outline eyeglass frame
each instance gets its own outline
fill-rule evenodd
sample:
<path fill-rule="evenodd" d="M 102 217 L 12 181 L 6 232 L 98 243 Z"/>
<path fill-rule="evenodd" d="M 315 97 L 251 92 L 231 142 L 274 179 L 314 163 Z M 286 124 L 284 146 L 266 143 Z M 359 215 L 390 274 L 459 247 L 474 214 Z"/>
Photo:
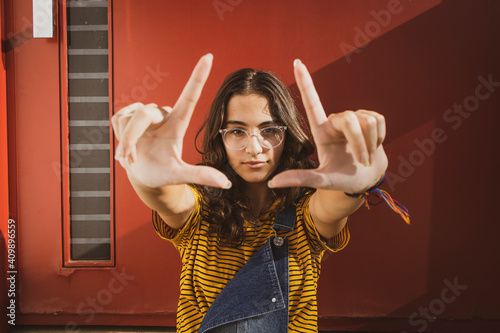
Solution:
<path fill-rule="evenodd" d="M 252 136 L 256 136 L 258 142 L 262 148 L 269 149 L 274 149 L 280 146 L 283 142 L 285 137 L 281 140 L 279 144 L 273 147 L 268 147 L 264 146 L 260 140 L 259 136 L 263 130 L 265 130 L 271 128 L 278 128 L 283 134 L 287 130 L 287 126 L 268 126 L 258 130 L 257 130 L 250 132 L 244 129 L 240 128 L 231 128 L 219 129 L 219 133 L 221 134 L 223 141 L 224 145 L 229 149 L 235 151 L 240 151 L 246 148 L 250 142 L 250 140 Z M 248 139 L 247 143 L 243 147 L 239 149 L 235 149 L 228 146 L 225 139 L 226 132 L 236 129 L 243 131 L 246 135 L 247 134 Z M 257 134 L 256 132 L 258 132 L 258 135 Z"/>

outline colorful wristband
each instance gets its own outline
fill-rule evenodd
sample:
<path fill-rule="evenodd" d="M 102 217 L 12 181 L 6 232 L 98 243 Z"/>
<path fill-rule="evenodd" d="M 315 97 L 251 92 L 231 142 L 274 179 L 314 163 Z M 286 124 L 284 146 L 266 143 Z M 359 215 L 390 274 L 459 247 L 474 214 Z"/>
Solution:
<path fill-rule="evenodd" d="M 378 205 L 381 201 L 374 203 L 372 201 L 372 196 L 378 197 L 387 203 L 394 211 L 400 215 L 407 224 L 410 224 L 410 215 L 408 209 L 390 196 L 386 191 L 380 189 L 379 186 L 381 186 L 385 179 L 385 173 L 381 180 L 374 186 L 370 188 L 366 191 L 362 193 L 357 193 L 353 194 L 349 193 L 345 193 L 347 196 L 358 199 L 363 197 L 365 205 L 369 210 L 371 206 Z"/>

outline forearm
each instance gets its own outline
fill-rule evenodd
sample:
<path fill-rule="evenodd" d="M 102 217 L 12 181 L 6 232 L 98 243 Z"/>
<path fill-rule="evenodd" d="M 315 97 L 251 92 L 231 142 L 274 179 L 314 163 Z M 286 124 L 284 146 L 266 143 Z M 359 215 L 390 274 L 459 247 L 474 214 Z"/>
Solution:
<path fill-rule="evenodd" d="M 190 188 L 185 184 L 159 187 L 154 188 L 146 186 L 135 179 L 132 176 L 128 175 L 130 182 L 140 199 L 151 209 L 157 211 L 164 221 L 171 227 L 177 229 L 181 228 L 192 212 L 194 208 L 195 200 L 194 195 Z"/>
<path fill-rule="evenodd" d="M 323 237 L 328 239 L 333 237 L 339 233 L 344 227 L 347 221 L 347 217 L 356 211 L 363 203 L 363 198 L 356 199 L 348 196 L 343 192 L 339 191 L 318 189 L 311 198 L 309 204 L 311 215 L 318 231 Z"/>

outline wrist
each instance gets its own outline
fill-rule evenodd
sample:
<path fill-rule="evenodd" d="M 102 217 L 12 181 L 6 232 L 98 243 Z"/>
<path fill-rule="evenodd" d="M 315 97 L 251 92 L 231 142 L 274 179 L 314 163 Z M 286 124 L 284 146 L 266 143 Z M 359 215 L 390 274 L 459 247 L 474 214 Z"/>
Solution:
<path fill-rule="evenodd" d="M 371 186 L 364 190 L 358 193 L 352 193 L 344 192 L 345 194 L 346 195 L 353 198 L 360 198 L 364 196 L 368 195 L 378 188 L 378 187 L 382 185 L 385 179 L 385 172 L 382 177 L 374 184 L 376 185 Z"/>
<path fill-rule="evenodd" d="M 347 196 L 358 199 L 363 198 L 365 205 L 368 209 L 372 206 L 377 204 L 383 201 L 388 204 L 391 208 L 403 218 L 406 223 L 410 224 L 410 215 L 407 208 L 396 200 L 391 197 L 386 191 L 380 189 L 379 187 L 383 182 L 385 178 L 385 172 L 384 176 L 373 186 L 364 192 L 360 193 L 345 193 Z M 377 197 L 382 200 L 377 203 L 372 203 L 372 197 Z"/>

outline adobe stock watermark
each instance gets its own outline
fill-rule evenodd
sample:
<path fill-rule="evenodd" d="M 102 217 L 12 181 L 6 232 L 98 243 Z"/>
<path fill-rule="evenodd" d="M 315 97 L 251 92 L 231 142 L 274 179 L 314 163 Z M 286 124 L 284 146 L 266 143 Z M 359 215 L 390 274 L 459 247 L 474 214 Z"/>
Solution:
<path fill-rule="evenodd" d="M 138 102 L 145 102 L 148 96 L 149 92 L 157 88 L 171 73 L 163 72 L 160 68 L 160 64 L 157 64 L 155 69 L 148 65 L 144 70 L 148 73 L 142 78 L 141 83 L 135 86 L 127 93 L 121 93 L 119 97 L 114 99 L 114 105 L 116 111 L 128 105 Z"/>
<path fill-rule="evenodd" d="M 459 296 L 468 288 L 468 286 L 458 284 L 458 277 L 454 277 L 453 283 L 446 279 L 442 282 L 445 286 L 438 297 L 430 301 L 428 305 L 424 307 L 419 307 L 418 311 L 413 312 L 409 317 L 409 324 L 414 327 L 420 327 L 416 330 L 420 333 L 425 331 L 428 327 L 428 323 L 436 320 L 438 316 L 445 312 L 446 306 L 456 301 Z M 401 331 L 401 333 L 409 333 L 406 331 Z"/>
<path fill-rule="evenodd" d="M 27 17 L 23 16 L 21 20 L 22 23 L 21 32 L 16 34 L 13 32 L 9 32 L 6 34 L 5 47 L 5 52 L 8 52 L 14 50 L 15 53 L 19 52 L 18 47 L 27 42 L 33 38 L 33 26 L 31 21 Z"/>
<path fill-rule="evenodd" d="M 397 158 L 399 162 L 396 173 L 388 171 L 386 173 L 386 183 L 393 192 L 398 183 L 404 183 L 415 171 L 420 166 L 424 163 L 427 158 L 433 155 L 438 145 L 444 143 L 448 138 L 447 130 L 438 127 L 433 129 L 430 137 L 421 139 L 415 139 L 414 143 L 416 147 L 406 156 L 400 155 Z M 454 103 L 453 106 L 447 109 L 443 112 L 442 119 L 455 131 L 461 127 L 465 119 L 468 119 L 473 113 L 479 109 L 481 103 L 488 99 L 500 86 L 500 81 L 494 81 L 491 73 L 486 76 L 480 75 L 476 78 L 479 82 L 476 86 L 473 93 L 465 97 L 461 103 Z"/>
<path fill-rule="evenodd" d="M 96 125 L 85 127 L 82 131 L 83 139 L 76 143 L 70 143 L 85 147 L 86 149 L 71 150 L 70 161 L 63 164 L 56 162 L 52 162 L 52 168 L 56 176 L 61 181 L 62 174 L 70 172 L 70 168 L 77 168 L 81 166 L 86 157 L 90 155 L 93 149 L 108 142 L 110 125 L 109 127 L 109 122 L 101 125 L 101 121 L 96 121 Z M 138 102 L 145 102 L 150 92 L 155 89 L 169 76 L 169 72 L 163 72 L 158 63 L 155 69 L 148 65 L 145 69 L 146 73 L 138 85 L 134 86 L 128 93 L 121 93 L 119 97 L 115 98 L 114 105 L 116 111 L 128 105 Z"/>
<path fill-rule="evenodd" d="M 361 28 L 356 25 L 353 29 L 355 33 L 353 40 L 353 45 L 344 42 L 340 42 L 339 46 L 348 64 L 351 63 L 353 53 L 359 54 L 362 48 L 364 48 L 374 39 L 380 36 L 383 27 L 387 26 L 391 23 L 393 15 L 400 14 L 403 10 L 403 6 L 399 0 L 389 0 L 386 8 L 379 11 L 371 10 L 370 14 L 374 19 L 369 21 Z"/>
<path fill-rule="evenodd" d="M 8 270 L 7 271 L 7 283 L 8 287 L 7 292 L 8 302 L 7 311 L 8 323 L 13 326 L 16 325 L 16 297 L 17 289 L 16 285 L 17 275 L 17 270 L 16 233 L 16 222 L 12 219 L 8 219 L 8 237 L 6 240 L 8 250 L 7 261 L 8 265 L 7 266 Z"/>
<path fill-rule="evenodd" d="M 97 292 L 94 297 L 87 297 L 85 301 L 83 301 L 77 305 L 76 309 L 78 316 L 84 317 L 85 325 L 89 325 L 95 318 L 96 314 L 101 312 L 106 308 L 104 307 L 111 303 L 116 295 L 124 291 L 129 284 L 129 281 L 134 281 L 135 276 L 126 273 L 123 267 L 120 274 L 116 269 L 111 271 L 112 277 L 109 281 L 106 287 Z M 78 324 L 74 321 L 70 321 L 65 326 L 65 332 L 77 332 L 81 331 Z"/>
<path fill-rule="evenodd" d="M 227 12 L 231 12 L 233 11 L 235 7 L 239 6 L 244 0 L 213 0 L 212 4 L 221 22 L 225 21 L 224 20 L 224 14 Z"/>
<path fill-rule="evenodd" d="M 34 26 L 38 27 L 46 25 L 49 22 L 53 21 L 53 7 L 57 6 L 48 2 L 47 3 L 43 3 L 39 6 L 37 6 L 37 11 L 33 15 L 31 19 L 25 16 L 21 17 L 20 21 L 23 22 L 19 33 L 15 33 L 11 31 L 6 34 L 5 42 L 5 53 L 14 50 L 17 54 L 18 50 L 18 47 L 25 43 L 29 41 L 33 38 L 33 34 Z M 55 3 L 59 4 L 63 2 L 60 0 Z"/>

